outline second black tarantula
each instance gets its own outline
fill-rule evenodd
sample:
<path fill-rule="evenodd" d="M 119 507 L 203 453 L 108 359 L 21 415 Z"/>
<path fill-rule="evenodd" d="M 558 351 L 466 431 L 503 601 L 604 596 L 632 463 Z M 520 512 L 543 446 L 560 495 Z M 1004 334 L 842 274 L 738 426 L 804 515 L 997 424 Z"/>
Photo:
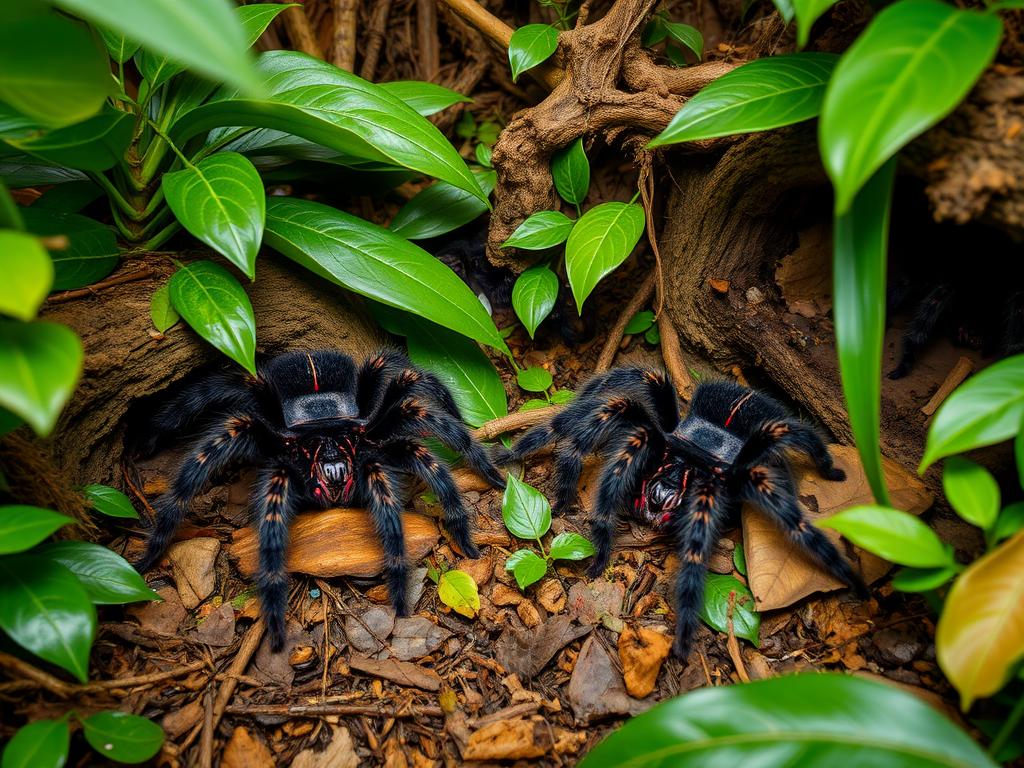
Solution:
<path fill-rule="evenodd" d="M 703 383 L 695 390 L 689 414 L 681 421 L 676 394 L 664 374 L 641 368 L 619 368 L 591 379 L 581 390 L 577 398 L 551 421 L 529 430 L 512 450 L 519 459 L 555 440 L 556 508 L 565 509 L 575 499 L 584 455 L 596 452 L 604 457 L 591 524 L 596 553 L 589 575 L 595 577 L 609 564 L 616 518 L 626 510 L 642 521 L 667 530 L 677 543 L 680 565 L 676 590 L 677 622 L 675 652 L 684 659 L 699 619 L 707 563 L 722 527 L 729 521 L 738 502 L 749 501 L 761 509 L 798 544 L 845 584 L 865 592 L 861 579 L 820 530 L 806 521 L 800 509 L 785 451 L 792 448 L 809 455 L 825 479 L 844 479 L 816 430 L 793 417 L 783 405 L 764 394 L 727 381 Z"/>
<path fill-rule="evenodd" d="M 179 432 L 201 421 L 209 424 L 181 465 L 169 489 L 155 504 L 155 524 L 137 568 L 144 572 L 160 558 L 195 497 L 230 464 L 250 464 L 260 469 L 251 504 L 259 542 L 258 586 L 272 648 L 279 651 L 284 644 L 288 586 L 285 562 L 289 524 L 295 511 L 308 507 L 325 509 L 339 504 L 365 506 L 372 516 L 385 553 L 385 574 L 392 602 L 399 614 L 407 614 L 407 567 L 401 515 L 407 499 L 409 477 L 420 478 L 440 501 L 446 529 L 466 557 L 478 557 L 468 516 L 449 470 L 419 439 L 431 435 L 462 456 L 496 488 L 506 484 L 482 445 L 471 438 L 449 391 L 434 376 L 412 366 L 400 352 L 381 352 L 357 368 L 353 360 L 341 352 L 322 350 L 284 353 L 260 365 L 256 378 L 233 373 L 215 374 L 187 388 L 158 411 L 148 447 L 155 447 L 159 435 Z M 339 531 L 339 546 L 344 546 L 344 531 Z"/>

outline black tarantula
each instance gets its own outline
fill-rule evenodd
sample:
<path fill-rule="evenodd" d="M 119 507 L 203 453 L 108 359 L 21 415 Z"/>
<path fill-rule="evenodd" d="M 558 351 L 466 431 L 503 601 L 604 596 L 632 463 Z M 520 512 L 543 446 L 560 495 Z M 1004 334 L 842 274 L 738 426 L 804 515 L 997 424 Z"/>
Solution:
<path fill-rule="evenodd" d="M 515 445 L 512 452 L 519 460 L 555 440 L 556 509 L 564 509 L 575 500 L 584 455 L 597 452 L 606 458 L 600 473 L 591 527 L 596 553 L 590 572 L 592 578 L 603 572 L 609 563 L 616 517 L 627 508 L 642 521 L 668 531 L 676 541 L 680 562 L 676 599 L 677 620 L 675 652 L 685 659 L 702 605 L 706 565 L 721 528 L 727 523 L 738 502 L 750 501 L 770 516 L 790 537 L 844 583 L 866 593 L 862 581 L 821 530 L 808 523 L 800 511 L 785 451 L 793 448 L 809 455 L 825 479 L 844 479 L 816 431 L 792 416 L 783 405 L 764 394 L 727 381 L 699 384 L 686 419 L 680 420 L 676 394 L 664 374 L 641 368 L 618 368 L 590 380 L 580 391 L 578 397 L 551 421 L 531 429 Z"/>
<path fill-rule="evenodd" d="M 254 464 L 260 471 L 251 502 L 259 543 L 258 587 L 272 648 L 279 651 L 284 644 L 288 586 L 285 562 L 289 524 L 295 511 L 307 507 L 325 509 L 338 504 L 368 507 L 384 549 L 386 581 L 397 613 L 407 614 L 407 567 L 401 517 L 410 478 L 420 478 L 441 502 L 445 528 L 466 557 L 479 556 L 471 537 L 471 522 L 449 470 L 419 439 L 431 435 L 461 455 L 496 488 L 506 484 L 483 447 L 468 434 L 450 392 L 433 375 L 413 367 L 401 352 L 379 352 L 358 368 L 349 356 L 332 350 L 284 353 L 259 365 L 256 378 L 230 372 L 214 374 L 185 389 L 158 411 L 146 448 L 154 449 L 161 435 L 174 434 L 202 421 L 209 424 L 181 465 L 169 489 L 155 504 L 155 524 L 137 568 L 144 572 L 160 558 L 186 514 L 190 501 L 230 464 Z"/>

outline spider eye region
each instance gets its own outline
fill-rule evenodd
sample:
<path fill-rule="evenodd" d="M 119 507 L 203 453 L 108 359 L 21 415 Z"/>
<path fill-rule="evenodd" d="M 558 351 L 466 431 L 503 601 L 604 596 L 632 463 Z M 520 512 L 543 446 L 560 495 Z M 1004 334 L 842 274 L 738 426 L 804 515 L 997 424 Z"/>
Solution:
<path fill-rule="evenodd" d="M 352 441 L 347 439 L 339 440 L 329 436 L 317 435 L 303 440 L 297 455 L 302 457 L 308 466 L 307 485 L 314 501 L 326 508 L 339 502 L 348 503 L 352 499 L 354 488 L 354 468 L 355 451 Z"/>

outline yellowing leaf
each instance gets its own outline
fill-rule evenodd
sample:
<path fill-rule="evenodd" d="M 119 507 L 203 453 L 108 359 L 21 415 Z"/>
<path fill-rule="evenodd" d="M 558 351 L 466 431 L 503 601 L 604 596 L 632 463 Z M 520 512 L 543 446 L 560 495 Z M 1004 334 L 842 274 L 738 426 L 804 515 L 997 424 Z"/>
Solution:
<path fill-rule="evenodd" d="M 960 693 L 962 709 L 966 711 L 975 699 L 993 694 L 1005 684 L 1015 664 L 1024 654 L 1024 532 L 1020 532 L 1004 544 L 973 563 L 956 581 L 950 592 L 937 628 L 936 639 L 937 658 L 944 672 Z"/>
<path fill-rule="evenodd" d="M 480 599 L 477 585 L 473 579 L 468 573 L 458 570 L 450 570 L 441 574 L 438 586 L 438 595 L 442 602 L 456 612 L 469 618 L 473 618 L 480 609 Z"/>

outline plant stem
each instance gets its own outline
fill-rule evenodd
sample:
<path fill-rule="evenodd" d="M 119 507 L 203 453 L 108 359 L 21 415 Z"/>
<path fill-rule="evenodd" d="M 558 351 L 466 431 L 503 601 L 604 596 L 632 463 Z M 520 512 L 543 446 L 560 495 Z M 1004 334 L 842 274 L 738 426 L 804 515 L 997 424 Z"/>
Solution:
<path fill-rule="evenodd" d="M 174 144 L 170 138 L 156 122 L 145 116 L 143 118 L 158 137 L 162 139 L 166 144 L 170 148 L 186 167 L 196 171 L 196 169 L 193 164 L 178 147 Z"/>
<path fill-rule="evenodd" d="M 1001 751 L 1024 717 L 1024 695 L 1021 695 L 1006 720 L 989 747 L 988 752 L 994 758 Z"/>
<path fill-rule="evenodd" d="M 180 229 L 180 225 L 177 220 L 172 220 L 167 226 L 147 241 L 139 246 L 142 250 L 147 251 L 155 250 L 164 243 Z"/>
<path fill-rule="evenodd" d="M 125 214 L 131 219 L 139 213 L 124 197 L 112 182 L 101 172 L 87 172 L 88 177 L 100 186 L 115 205 Z"/>

